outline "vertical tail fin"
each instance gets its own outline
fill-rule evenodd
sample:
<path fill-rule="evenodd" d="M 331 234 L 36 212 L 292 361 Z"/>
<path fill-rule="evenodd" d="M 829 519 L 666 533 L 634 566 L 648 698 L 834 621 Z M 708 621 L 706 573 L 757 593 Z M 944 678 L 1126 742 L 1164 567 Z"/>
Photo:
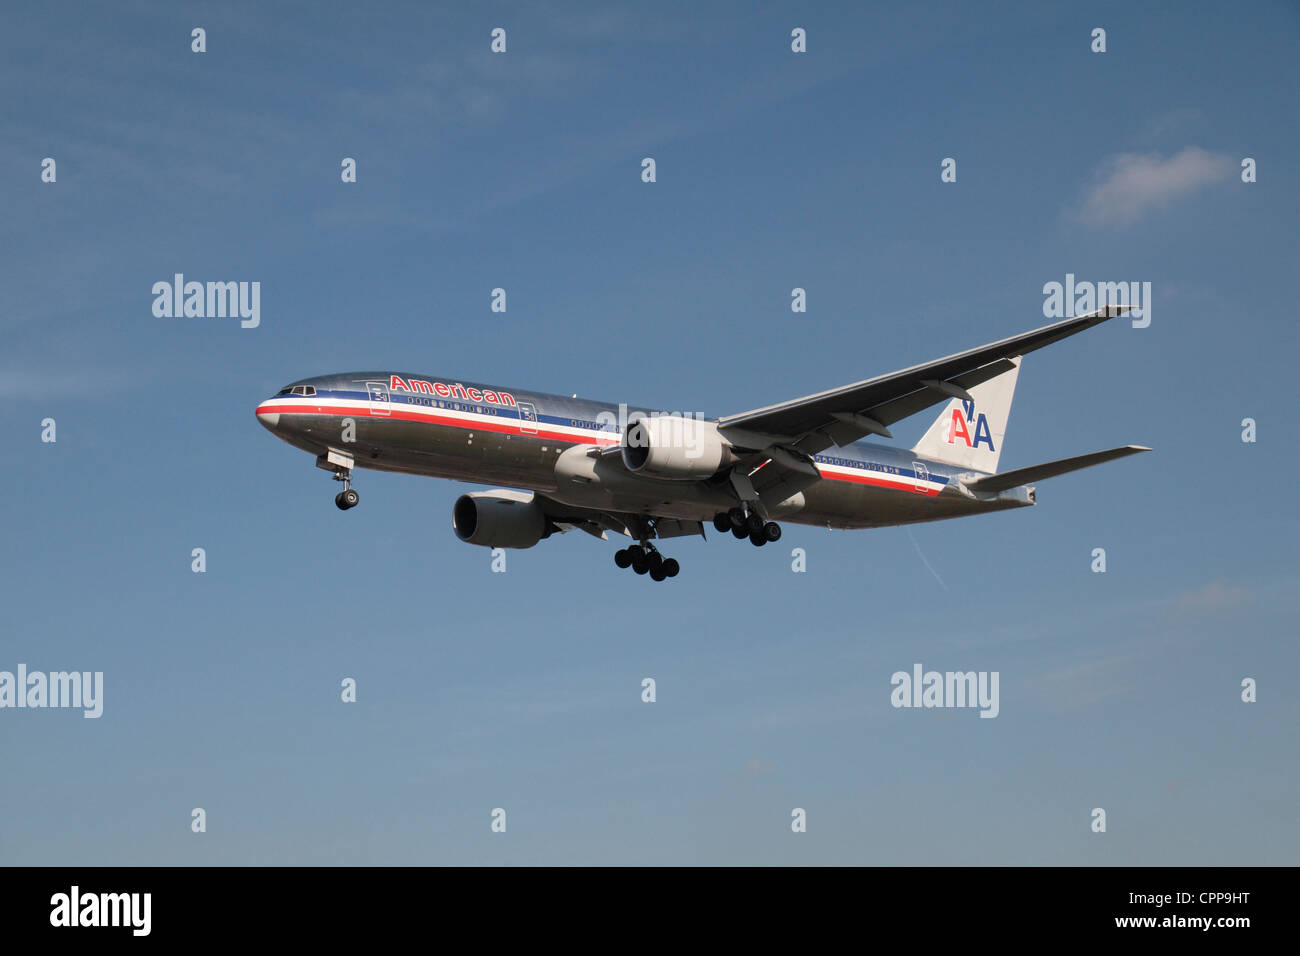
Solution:
<path fill-rule="evenodd" d="M 935 421 L 912 450 L 919 457 L 988 473 L 996 472 L 1022 357 L 1017 356 L 1011 359 L 1015 367 L 968 390 L 974 402 L 953 399 Z"/>

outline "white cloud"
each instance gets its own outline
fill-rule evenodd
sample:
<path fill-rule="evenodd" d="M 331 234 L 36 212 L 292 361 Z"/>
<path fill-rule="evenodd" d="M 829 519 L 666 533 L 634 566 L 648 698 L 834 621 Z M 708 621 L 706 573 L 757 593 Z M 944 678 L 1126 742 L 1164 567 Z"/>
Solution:
<path fill-rule="evenodd" d="M 1077 218 L 1089 225 L 1121 225 L 1133 222 L 1151 209 L 1165 207 L 1207 185 L 1228 178 L 1235 168 L 1235 161 L 1226 155 L 1211 153 L 1198 147 L 1189 146 L 1165 160 L 1157 154 L 1120 154 L 1106 162 L 1098 181 L 1085 197 Z"/>

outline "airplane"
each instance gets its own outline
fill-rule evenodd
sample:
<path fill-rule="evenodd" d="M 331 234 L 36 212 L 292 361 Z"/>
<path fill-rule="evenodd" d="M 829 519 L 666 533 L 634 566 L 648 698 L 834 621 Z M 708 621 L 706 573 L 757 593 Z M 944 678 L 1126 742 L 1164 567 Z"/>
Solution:
<path fill-rule="evenodd" d="M 615 553 L 615 565 L 661 581 L 678 575 L 681 563 L 660 553 L 655 541 L 705 532 L 705 523 L 759 546 L 781 539 L 780 520 L 831 529 L 879 528 L 1032 506 L 1041 480 L 1151 449 L 1130 445 L 998 473 L 997 468 L 1022 356 L 1127 312 L 1131 306 L 1115 305 L 921 365 L 720 419 L 672 412 L 629 411 L 628 406 L 394 371 L 353 372 L 306 378 L 286 386 L 256 407 L 257 420 L 277 437 L 316 456 L 316 463 L 344 485 L 334 502 L 347 511 L 359 504 L 351 473 L 360 468 L 506 486 L 463 494 L 452 505 L 452 529 L 461 542 L 493 548 L 529 548 L 555 533 L 579 529 L 607 541 L 611 532 L 637 542 Z M 892 440 L 891 425 L 944 401 L 945 408 L 912 450 L 862 441 L 868 435 Z"/>

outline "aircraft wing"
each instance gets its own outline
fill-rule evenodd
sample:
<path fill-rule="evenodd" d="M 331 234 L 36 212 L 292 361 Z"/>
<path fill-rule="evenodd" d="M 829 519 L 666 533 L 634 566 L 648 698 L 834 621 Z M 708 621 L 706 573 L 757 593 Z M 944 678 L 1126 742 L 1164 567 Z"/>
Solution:
<path fill-rule="evenodd" d="M 549 519 L 561 532 L 576 528 L 601 539 L 606 539 L 608 531 L 637 538 L 666 538 L 697 534 L 704 536 L 702 522 L 670 518 L 647 516 L 633 513 L 580 508 L 562 504 L 544 496 L 538 496 Z"/>
<path fill-rule="evenodd" d="M 887 426 L 931 406 L 955 397 L 969 400 L 968 389 L 1011 369 L 1010 359 L 1049 345 L 1129 311 L 1132 306 L 1116 305 L 1054 323 L 1026 333 L 886 375 L 721 419 L 717 425 L 725 436 L 740 446 L 761 449 L 785 446 L 809 456 L 833 445 L 845 445 L 873 433 L 892 439 Z"/>

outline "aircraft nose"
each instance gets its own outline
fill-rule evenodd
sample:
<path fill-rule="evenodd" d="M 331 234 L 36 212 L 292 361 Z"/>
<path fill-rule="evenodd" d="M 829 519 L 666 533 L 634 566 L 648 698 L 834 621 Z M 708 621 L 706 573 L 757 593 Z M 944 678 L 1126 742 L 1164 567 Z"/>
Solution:
<path fill-rule="evenodd" d="M 269 410 L 268 403 L 263 402 L 256 408 L 256 415 L 260 423 L 268 429 L 273 431 L 278 427 L 280 415 L 278 411 Z"/>

